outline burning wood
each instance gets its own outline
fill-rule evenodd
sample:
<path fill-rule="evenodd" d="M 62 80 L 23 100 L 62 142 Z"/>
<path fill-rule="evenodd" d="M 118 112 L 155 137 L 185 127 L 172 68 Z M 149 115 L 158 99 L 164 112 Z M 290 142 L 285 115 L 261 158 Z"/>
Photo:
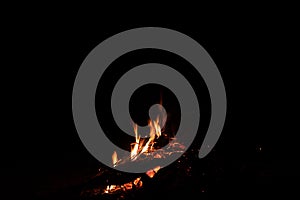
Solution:
<path fill-rule="evenodd" d="M 137 178 L 131 182 L 126 183 L 121 185 L 107 185 L 106 189 L 101 193 L 104 194 L 111 194 L 115 193 L 119 191 L 123 191 L 132 190 L 133 188 L 138 189 L 142 187 L 143 183 L 141 180 L 141 177 L 139 177 Z"/>
<path fill-rule="evenodd" d="M 168 138 L 168 134 L 166 134 L 163 126 L 166 121 L 166 115 L 159 115 L 153 120 L 149 120 L 148 125 L 149 129 L 148 138 L 142 138 L 138 131 L 138 126 L 134 122 L 133 126 L 133 130 L 135 135 L 135 142 L 131 144 L 131 151 L 129 156 L 119 159 L 116 150 L 112 154 L 112 166 L 114 167 L 131 162 L 139 162 L 148 160 L 159 159 L 164 159 L 167 157 L 177 153 L 183 153 L 185 149 L 185 146 L 177 141 L 176 138 Z M 145 173 L 140 175 L 136 178 L 132 176 L 132 181 L 123 181 L 126 183 L 116 183 L 112 182 L 113 184 L 108 182 L 112 178 L 106 179 L 107 183 L 92 190 L 86 190 L 84 196 L 88 194 L 92 196 L 105 195 L 122 197 L 130 191 L 138 190 L 143 187 L 144 183 L 142 182 L 148 183 L 153 179 L 161 168 L 161 166 L 157 166 L 154 168 L 149 170 Z M 159 148 L 155 149 L 155 144 L 162 135 L 169 140 L 167 147 L 163 149 Z M 115 180 L 119 181 L 118 179 Z"/>
<path fill-rule="evenodd" d="M 159 166 L 158 166 L 153 169 L 147 171 L 146 174 L 149 176 L 147 177 L 153 178 L 154 176 L 158 171 L 158 169 L 159 171 L 161 167 Z"/>

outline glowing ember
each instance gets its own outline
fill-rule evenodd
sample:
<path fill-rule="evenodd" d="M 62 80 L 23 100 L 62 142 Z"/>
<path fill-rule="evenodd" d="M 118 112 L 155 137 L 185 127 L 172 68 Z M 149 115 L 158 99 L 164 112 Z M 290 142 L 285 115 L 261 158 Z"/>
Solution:
<path fill-rule="evenodd" d="M 149 176 L 147 177 L 153 178 L 154 176 L 158 171 L 159 169 L 160 171 L 160 166 L 158 166 L 153 169 L 147 171 L 146 174 Z"/>
<path fill-rule="evenodd" d="M 141 180 L 141 177 L 139 177 L 134 180 L 135 181 L 130 182 L 120 185 L 108 185 L 104 191 L 103 190 L 102 194 L 111 194 L 115 193 L 119 191 L 123 191 L 132 190 L 133 188 L 138 189 L 142 187 L 143 183 Z"/>

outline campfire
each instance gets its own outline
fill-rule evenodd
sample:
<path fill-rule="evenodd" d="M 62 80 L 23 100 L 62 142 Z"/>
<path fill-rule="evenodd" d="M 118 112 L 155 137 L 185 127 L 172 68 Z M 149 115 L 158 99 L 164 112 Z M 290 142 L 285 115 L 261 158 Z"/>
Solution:
<path fill-rule="evenodd" d="M 149 120 L 148 123 L 149 132 L 145 135 L 147 136 L 143 138 L 139 132 L 137 124 L 133 123 L 133 130 L 135 137 L 135 143 L 130 144 L 131 150 L 130 155 L 126 157 L 120 157 L 116 151 L 112 152 L 112 167 L 115 168 L 121 165 L 125 165 L 129 163 L 134 164 L 134 163 L 150 161 L 154 159 L 163 159 L 174 154 L 179 153 L 183 153 L 186 147 L 178 141 L 177 141 L 176 137 L 171 137 L 166 131 L 164 126 L 167 120 L 167 115 L 162 112 L 153 120 Z M 82 197 L 91 197 L 111 195 L 115 197 L 122 198 L 129 192 L 140 190 L 144 187 L 144 180 L 149 182 L 149 180 L 153 179 L 155 176 L 162 168 L 160 165 L 148 170 L 148 171 L 141 175 L 139 174 L 134 177 L 130 180 L 125 181 L 121 183 L 117 180 L 118 183 L 112 183 L 111 184 L 112 180 L 107 179 L 108 184 L 104 185 L 102 184 L 92 189 L 87 189 L 82 192 Z M 168 140 L 167 148 L 162 149 L 157 144 L 160 139 L 163 140 Z M 101 177 L 104 172 L 100 167 L 99 172 L 95 177 Z"/>

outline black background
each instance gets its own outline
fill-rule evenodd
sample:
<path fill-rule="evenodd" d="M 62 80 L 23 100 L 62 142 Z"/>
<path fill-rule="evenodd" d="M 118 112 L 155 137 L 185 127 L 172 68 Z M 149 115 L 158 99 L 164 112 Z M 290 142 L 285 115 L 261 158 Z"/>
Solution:
<path fill-rule="evenodd" d="M 299 162 L 297 132 L 293 127 L 296 120 L 289 112 L 297 112 L 292 105 L 295 100 L 293 94 L 297 93 L 293 70 L 296 66 L 293 59 L 298 53 L 292 47 L 296 45 L 295 37 L 295 24 L 287 17 L 283 19 L 279 16 L 268 15 L 255 19 L 251 17 L 239 19 L 233 18 L 208 21 L 196 15 L 190 19 L 166 19 L 158 18 L 104 22 L 106 18 L 100 17 L 93 22 L 71 17 L 52 17 L 39 14 L 31 16 L 24 15 L 5 22 L 3 47 L 5 51 L 3 68 L 9 70 L 2 73 L 5 92 L 3 110 L 9 108 L 9 112 L 4 114 L 4 128 L 1 132 L 2 137 L 1 176 L 4 192 L 13 199 L 20 197 L 45 198 L 54 191 L 75 186 L 89 177 L 100 163 L 89 154 L 81 142 L 76 132 L 72 116 L 72 89 L 77 71 L 88 53 L 103 40 L 119 32 L 137 27 L 154 26 L 170 28 L 186 34 L 200 43 L 207 51 L 216 63 L 223 78 L 227 93 L 228 107 L 226 123 L 222 135 L 213 152 L 203 160 L 195 162 L 204 166 L 203 172 L 210 167 L 218 170 L 205 179 L 211 182 L 204 190 L 208 197 L 219 195 L 242 198 L 239 193 L 259 198 L 265 193 L 267 197 L 279 195 L 292 195 L 297 192 L 299 173 Z M 185 195 L 197 195 L 202 189 L 191 183 L 195 189 L 194 193 Z"/>

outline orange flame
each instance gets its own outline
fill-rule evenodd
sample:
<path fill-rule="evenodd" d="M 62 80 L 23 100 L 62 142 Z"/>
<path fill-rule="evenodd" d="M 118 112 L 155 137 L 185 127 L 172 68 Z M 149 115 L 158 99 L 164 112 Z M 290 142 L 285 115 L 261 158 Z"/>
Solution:
<path fill-rule="evenodd" d="M 160 101 L 160 106 L 159 108 L 161 112 L 160 113 L 156 118 L 157 119 L 153 120 L 152 119 L 148 121 L 149 132 L 148 136 L 149 135 L 148 139 L 142 138 L 138 132 L 138 128 L 137 124 L 133 123 L 133 128 L 135 135 L 135 142 L 131 144 L 130 161 L 135 161 L 140 155 L 148 153 L 153 152 L 153 148 L 155 143 L 155 139 L 157 139 L 162 135 L 163 127 L 162 127 L 165 123 L 167 119 L 167 117 L 166 112 L 163 112 L 162 99 L 162 97 Z M 122 160 L 118 160 L 116 152 L 114 152 L 112 156 L 113 164 L 114 167 L 118 166 L 116 165 Z"/>
<path fill-rule="evenodd" d="M 144 153 L 146 153 L 152 150 L 153 150 L 154 140 L 160 137 L 162 132 L 161 124 L 165 122 L 166 118 L 166 116 L 162 116 L 160 119 L 160 116 L 157 116 L 156 120 L 149 120 L 148 124 L 149 130 L 150 128 L 149 134 L 149 138 L 145 145 L 143 145 L 144 142 L 145 141 L 140 139 L 140 136 L 137 129 L 137 124 L 135 124 L 133 125 L 135 136 L 135 140 L 136 140 L 131 151 L 131 159 L 132 161 L 136 160 L 138 156 Z"/>

